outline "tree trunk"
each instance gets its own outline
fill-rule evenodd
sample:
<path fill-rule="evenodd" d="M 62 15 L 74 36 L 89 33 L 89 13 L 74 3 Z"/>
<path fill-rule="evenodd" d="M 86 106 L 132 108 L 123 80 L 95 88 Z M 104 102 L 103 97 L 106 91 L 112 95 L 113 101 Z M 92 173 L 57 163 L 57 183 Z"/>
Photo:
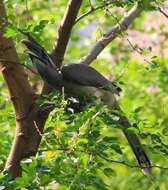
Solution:
<path fill-rule="evenodd" d="M 23 68 L 19 63 L 18 56 L 12 40 L 10 39 L 6 39 L 3 35 L 3 31 L 6 25 L 7 21 L 5 9 L 4 5 L 2 0 L 0 0 L 0 56 L 1 70 L 8 87 L 10 94 L 11 100 L 13 104 L 15 109 L 16 119 L 16 132 L 12 147 L 5 166 L 5 170 L 6 170 L 14 177 L 21 175 L 20 161 L 24 158 L 26 158 L 36 153 L 41 138 L 39 134 L 36 129 L 33 121 L 36 121 L 37 125 L 40 126 L 40 130 L 42 131 L 47 115 L 43 114 L 39 108 L 34 102 L 35 97 L 28 81 L 27 76 Z"/>

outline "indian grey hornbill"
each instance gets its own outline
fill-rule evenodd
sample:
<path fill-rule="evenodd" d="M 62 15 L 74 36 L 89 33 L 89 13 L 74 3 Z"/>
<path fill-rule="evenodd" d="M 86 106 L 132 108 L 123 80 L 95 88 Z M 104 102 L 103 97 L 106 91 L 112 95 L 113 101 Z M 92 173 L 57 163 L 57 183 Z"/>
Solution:
<path fill-rule="evenodd" d="M 83 96 L 89 100 L 89 98 L 94 96 L 102 100 L 109 108 L 121 110 L 116 100 L 115 95 L 119 93 L 119 89 L 117 86 L 107 79 L 93 68 L 87 65 L 83 64 L 71 64 L 65 65 L 61 68 L 57 68 L 53 62 L 49 55 L 43 47 L 38 43 L 34 39 L 29 33 L 20 31 L 27 36 L 28 40 L 23 40 L 22 43 L 27 47 L 27 51 L 32 61 L 35 65 L 39 74 L 40 74 L 41 78 L 54 88 L 61 91 L 64 87 L 64 92 L 69 95 L 73 97 L 78 97 Z M 129 132 L 126 130 L 131 126 L 129 122 L 125 116 L 120 116 L 120 118 L 118 121 L 123 127 L 122 129 L 133 151 L 142 170 L 145 174 L 150 175 L 152 170 L 150 160 L 145 152 L 143 147 L 139 140 L 137 135 Z"/>

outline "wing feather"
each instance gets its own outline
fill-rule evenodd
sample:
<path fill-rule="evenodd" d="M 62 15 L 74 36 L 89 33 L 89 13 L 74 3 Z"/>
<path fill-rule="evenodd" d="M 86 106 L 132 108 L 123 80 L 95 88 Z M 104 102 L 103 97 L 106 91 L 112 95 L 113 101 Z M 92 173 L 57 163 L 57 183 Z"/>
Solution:
<path fill-rule="evenodd" d="M 61 70 L 64 78 L 67 80 L 69 80 L 78 84 L 84 85 L 86 86 L 103 87 L 109 84 L 110 81 L 107 79 L 97 71 L 93 68 L 87 65 L 83 64 L 67 64 L 69 65 L 64 65 Z"/>

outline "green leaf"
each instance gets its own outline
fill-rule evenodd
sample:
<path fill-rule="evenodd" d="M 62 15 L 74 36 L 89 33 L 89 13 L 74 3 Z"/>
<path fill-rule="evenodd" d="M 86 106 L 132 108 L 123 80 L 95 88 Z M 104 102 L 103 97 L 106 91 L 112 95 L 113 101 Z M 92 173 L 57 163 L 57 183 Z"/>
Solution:
<path fill-rule="evenodd" d="M 128 129 L 127 127 L 127 132 L 137 134 L 139 133 L 139 130 L 137 128 L 133 127 L 129 127 Z"/>
<path fill-rule="evenodd" d="M 110 168 L 105 168 L 103 171 L 106 176 L 109 177 L 116 176 L 117 175 L 115 171 L 116 170 L 114 170 Z"/>
<path fill-rule="evenodd" d="M 118 138 L 116 137 L 105 137 L 104 136 L 103 141 L 108 143 L 117 142 L 118 140 Z"/>
<path fill-rule="evenodd" d="M 151 134 L 151 139 L 153 143 L 161 143 L 162 142 L 160 136 L 156 134 Z"/>
<path fill-rule="evenodd" d="M 140 112 L 141 111 L 143 107 L 141 106 L 136 108 L 135 108 L 133 112 L 136 113 Z"/>
<path fill-rule="evenodd" d="M 163 135 L 168 136 L 168 127 L 164 127 L 166 128 L 163 128 L 162 133 Z"/>
<path fill-rule="evenodd" d="M 117 152 L 119 154 L 123 154 L 123 153 L 119 145 L 117 144 L 114 144 L 110 145 L 110 147 L 111 148 Z"/>
<path fill-rule="evenodd" d="M 6 38 L 15 37 L 18 33 L 18 31 L 16 30 L 17 29 L 12 26 L 8 26 L 5 30 L 4 35 Z"/>

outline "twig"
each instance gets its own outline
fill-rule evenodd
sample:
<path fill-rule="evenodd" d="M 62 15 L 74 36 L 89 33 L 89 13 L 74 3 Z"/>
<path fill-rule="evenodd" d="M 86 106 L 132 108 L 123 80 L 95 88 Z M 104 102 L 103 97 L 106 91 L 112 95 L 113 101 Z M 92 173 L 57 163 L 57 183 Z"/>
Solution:
<path fill-rule="evenodd" d="M 120 161 L 109 159 L 99 154 L 97 155 L 106 161 L 110 162 L 124 165 L 131 168 L 139 168 L 139 165 L 133 165 L 129 164 L 124 161 Z M 152 165 L 151 167 L 153 168 L 157 168 L 165 170 L 168 170 L 168 167 L 164 167 L 156 165 Z"/>
<path fill-rule="evenodd" d="M 87 12 L 81 15 L 76 19 L 75 24 L 77 23 L 85 17 L 92 13 L 97 11 L 98 10 L 102 9 L 114 3 L 115 2 L 108 2 L 108 3 L 95 7 L 91 6 L 93 7 Z"/>
<path fill-rule="evenodd" d="M 38 75 L 38 73 L 26 65 L 25 64 L 21 64 L 18 62 L 10 60 L 2 59 L 0 59 L 0 62 L 8 63 L 15 64 L 19 64 L 24 67 L 31 71 L 33 74 Z"/>
<path fill-rule="evenodd" d="M 28 0 L 25 0 L 26 12 L 27 16 L 29 12 L 28 5 Z M 27 19 L 27 21 L 28 21 L 28 20 Z"/>
<path fill-rule="evenodd" d="M 98 156 L 108 162 L 110 162 L 120 164 L 127 166 L 131 168 L 139 168 L 139 165 L 131 165 L 125 162 L 126 161 L 121 161 L 109 159 L 100 154 L 97 154 Z"/>
<path fill-rule="evenodd" d="M 94 8 L 92 4 L 91 0 L 87 0 L 89 1 L 90 8 L 93 9 L 94 9 Z"/>
<path fill-rule="evenodd" d="M 103 159 L 104 160 L 108 162 L 119 164 L 124 165 L 130 168 L 139 168 L 139 165 L 135 165 L 129 164 L 124 161 L 120 161 L 107 158 L 108 157 L 105 157 L 102 155 L 98 153 L 96 153 L 94 152 L 94 155 L 96 155 Z M 65 147 L 61 148 L 63 147 L 55 149 L 58 151 L 69 152 L 69 153 L 74 152 L 79 152 L 91 155 L 92 154 L 93 154 L 93 152 L 90 152 L 85 150 L 79 150 L 75 148 L 63 148 Z M 157 168 L 165 170 L 168 170 L 168 167 L 164 167 L 157 165 L 153 165 L 150 167 L 155 168 Z M 49 150 L 46 149 L 42 150 L 40 150 L 44 152 Z"/>
<path fill-rule="evenodd" d="M 33 121 L 34 125 L 34 126 L 36 130 L 40 137 L 41 136 L 42 138 L 43 135 L 39 129 L 39 127 L 37 125 L 36 121 Z"/>
<path fill-rule="evenodd" d="M 128 36 L 126 39 L 128 43 L 132 49 L 132 50 L 136 52 L 140 55 L 142 55 L 142 51 L 140 50 L 134 45 L 133 44 L 129 39 Z M 110 15 L 116 20 L 118 25 L 120 25 L 119 21 L 113 14 L 112 15 L 110 11 Z M 150 64 L 152 63 L 145 58 L 142 59 L 147 63 L 151 63 Z M 122 30 L 121 33 L 122 37 L 124 37 L 124 34 Z M 120 78 L 122 75 L 119 77 Z"/>
<path fill-rule="evenodd" d="M 116 38 L 118 34 L 126 30 L 129 26 L 135 19 L 137 17 L 138 17 L 143 10 L 141 7 L 137 6 L 134 6 L 130 11 L 116 26 L 112 28 L 107 32 L 106 32 L 102 38 L 97 41 L 97 42 L 93 47 L 86 57 L 81 60 L 80 63 L 89 64 L 91 64 L 92 61 L 97 58 L 97 57 L 110 42 Z"/>
<path fill-rule="evenodd" d="M 167 18 L 168 18 L 168 14 L 165 12 L 159 7 L 158 8 L 159 12 L 165 16 Z"/>

